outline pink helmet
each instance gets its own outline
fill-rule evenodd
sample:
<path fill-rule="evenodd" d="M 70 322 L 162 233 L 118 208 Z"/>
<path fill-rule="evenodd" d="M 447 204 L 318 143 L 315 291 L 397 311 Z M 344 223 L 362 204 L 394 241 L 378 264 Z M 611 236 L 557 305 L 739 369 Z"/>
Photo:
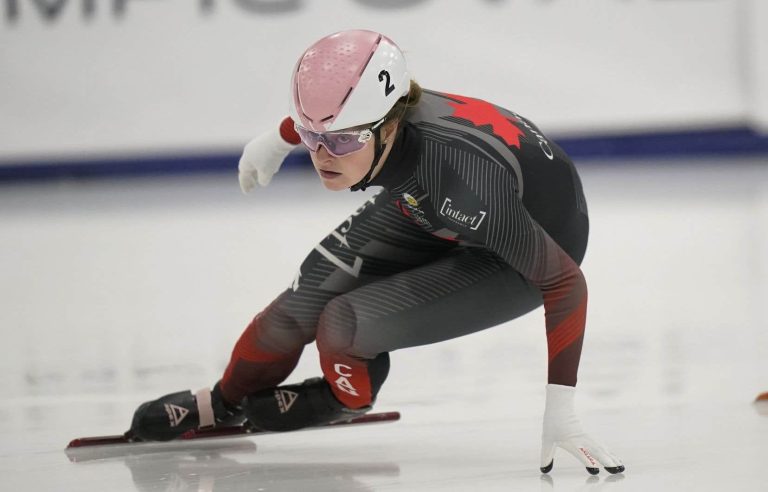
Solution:
<path fill-rule="evenodd" d="M 340 130 L 379 121 L 384 117 L 400 98 L 409 92 L 410 78 L 403 54 L 394 42 L 379 33 L 365 30 L 349 30 L 332 34 L 321 39 L 308 48 L 298 61 L 292 77 L 290 114 L 294 121 L 307 129 L 320 132 Z"/>

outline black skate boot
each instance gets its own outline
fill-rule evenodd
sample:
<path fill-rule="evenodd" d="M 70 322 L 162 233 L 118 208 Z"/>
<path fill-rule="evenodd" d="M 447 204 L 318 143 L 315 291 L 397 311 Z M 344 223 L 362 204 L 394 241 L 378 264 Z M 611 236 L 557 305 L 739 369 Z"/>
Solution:
<path fill-rule="evenodd" d="M 257 392 L 245 397 L 242 403 L 242 409 L 249 423 L 259 429 L 271 431 L 288 431 L 350 418 L 361 415 L 371 410 L 371 406 L 353 410 L 346 407 L 336 399 L 331 390 L 330 386 L 324 378 L 311 378 L 300 384 L 282 386 Z"/>
<path fill-rule="evenodd" d="M 221 395 L 218 382 L 212 392 L 206 388 L 193 395 L 190 391 L 185 391 L 166 395 L 156 400 L 143 403 L 135 412 L 129 432 L 132 436 L 144 441 L 168 441 L 179 437 L 188 431 L 200 428 L 241 424 L 245 420 L 241 407 L 227 403 Z"/>

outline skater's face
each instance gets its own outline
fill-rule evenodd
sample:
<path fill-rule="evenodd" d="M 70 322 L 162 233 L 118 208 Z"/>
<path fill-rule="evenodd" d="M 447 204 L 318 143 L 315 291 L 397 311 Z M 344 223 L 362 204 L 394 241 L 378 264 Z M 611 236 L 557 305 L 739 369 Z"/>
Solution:
<path fill-rule="evenodd" d="M 363 179 L 368 172 L 373 161 L 375 150 L 375 139 L 371 138 L 360 151 L 337 157 L 329 153 L 325 145 L 321 143 L 316 151 L 309 151 L 314 166 L 324 185 L 328 190 L 337 191 L 347 189 L 353 186 Z M 396 123 L 384 125 L 382 129 L 382 140 L 388 144 L 374 172 L 373 176 L 377 175 L 388 155 L 395 135 Z"/>

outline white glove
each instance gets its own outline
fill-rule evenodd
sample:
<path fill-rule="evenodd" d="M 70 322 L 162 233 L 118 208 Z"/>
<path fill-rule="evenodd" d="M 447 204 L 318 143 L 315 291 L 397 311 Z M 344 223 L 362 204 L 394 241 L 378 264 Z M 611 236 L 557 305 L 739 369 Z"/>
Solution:
<path fill-rule="evenodd" d="M 575 412 L 574 399 L 575 387 L 549 384 L 546 387 L 546 403 L 543 424 L 541 459 L 541 472 L 546 474 L 552 469 L 554 456 L 556 448 L 560 447 L 579 459 L 586 467 L 590 474 L 595 475 L 599 473 L 600 464 L 611 474 L 624 472 L 625 468 L 620 459 L 611 454 L 601 445 L 584 433 L 581 423 Z"/>
<path fill-rule="evenodd" d="M 295 146 L 285 141 L 280 134 L 278 127 L 251 140 L 245 147 L 238 166 L 240 188 L 246 194 L 258 184 L 263 187 L 269 184 L 273 176 L 279 169 L 284 159 Z"/>

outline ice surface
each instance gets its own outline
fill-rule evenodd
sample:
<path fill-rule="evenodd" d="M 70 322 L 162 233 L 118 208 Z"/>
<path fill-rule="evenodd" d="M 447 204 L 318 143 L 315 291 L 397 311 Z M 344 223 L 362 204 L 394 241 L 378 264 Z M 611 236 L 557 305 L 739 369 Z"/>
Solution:
<path fill-rule="evenodd" d="M 586 428 L 626 462 L 624 475 L 590 477 L 575 460 L 559 451 L 550 477 L 538 473 L 539 443 L 546 365 L 543 311 L 481 333 L 435 345 L 394 352 L 390 377 L 380 395 L 377 411 L 398 410 L 404 415 L 399 423 L 245 438 L 94 449 L 65 454 L 64 446 L 73 437 L 123 432 L 137 403 L 169 392 L 214 384 L 227 361 L 232 345 L 252 316 L 290 283 L 300 262 L 315 243 L 366 199 L 362 193 L 327 193 L 312 175 L 283 171 L 268 189 L 241 196 L 234 176 L 209 176 L 67 182 L 0 186 L 0 384 L 0 473 L 2 490 L 279 491 L 462 490 L 669 491 L 765 490 L 768 455 L 768 417 L 751 400 L 768 386 L 768 324 L 764 315 L 768 295 L 768 161 L 586 163 L 580 167 L 590 207 L 591 237 L 584 268 L 590 288 L 588 326 L 579 379 L 578 407 Z M 316 351 L 310 346 L 291 381 L 320 374 Z"/>

